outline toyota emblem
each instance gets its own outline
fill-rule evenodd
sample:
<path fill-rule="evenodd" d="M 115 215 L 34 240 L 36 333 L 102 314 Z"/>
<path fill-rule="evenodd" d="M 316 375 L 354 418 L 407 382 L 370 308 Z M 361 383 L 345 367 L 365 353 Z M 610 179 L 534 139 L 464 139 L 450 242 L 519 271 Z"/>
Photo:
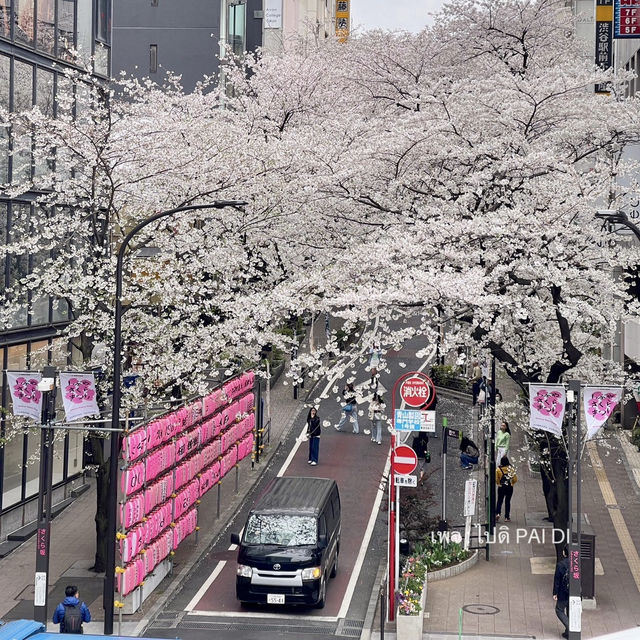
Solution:
<path fill-rule="evenodd" d="M 273 568 L 275 571 L 279 571 L 281 569 L 281 565 L 279 564 L 275 564 L 274 563 Z"/>

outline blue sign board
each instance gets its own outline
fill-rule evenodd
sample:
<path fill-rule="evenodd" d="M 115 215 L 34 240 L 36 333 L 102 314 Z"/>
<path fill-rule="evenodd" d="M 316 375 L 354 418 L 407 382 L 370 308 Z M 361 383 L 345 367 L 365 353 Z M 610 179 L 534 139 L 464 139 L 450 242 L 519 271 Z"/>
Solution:
<path fill-rule="evenodd" d="M 395 429 L 399 431 L 420 431 L 422 423 L 422 412 L 419 410 L 396 409 L 394 423 Z"/>

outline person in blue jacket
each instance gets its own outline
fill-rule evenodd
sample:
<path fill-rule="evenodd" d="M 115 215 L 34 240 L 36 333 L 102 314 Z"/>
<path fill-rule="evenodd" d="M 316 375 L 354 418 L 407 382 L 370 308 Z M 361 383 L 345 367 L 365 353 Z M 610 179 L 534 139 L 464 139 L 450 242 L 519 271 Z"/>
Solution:
<path fill-rule="evenodd" d="M 78 587 L 73 585 L 68 585 L 65 590 L 65 599 L 57 606 L 52 619 L 54 624 L 60 624 L 60 633 L 83 633 L 82 624 L 91 621 L 91 615 L 89 609 L 84 602 L 80 603 Z"/>

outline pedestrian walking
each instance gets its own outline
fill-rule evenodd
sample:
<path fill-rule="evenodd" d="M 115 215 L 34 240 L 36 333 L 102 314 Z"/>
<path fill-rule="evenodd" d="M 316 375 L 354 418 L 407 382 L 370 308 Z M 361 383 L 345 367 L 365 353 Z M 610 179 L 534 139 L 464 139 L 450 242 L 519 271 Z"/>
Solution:
<path fill-rule="evenodd" d="M 372 423 L 371 434 L 371 441 L 381 446 L 382 430 L 382 424 L 384 416 L 385 405 L 380 394 L 374 394 L 371 402 L 369 406 L 369 412 L 368 416 Z"/>
<path fill-rule="evenodd" d="M 321 433 L 321 427 L 320 420 L 317 414 L 317 409 L 313 406 L 309 412 L 307 418 L 307 435 L 309 442 L 309 450 L 308 463 L 313 466 L 317 465 L 319 460 L 319 445 Z"/>
<path fill-rule="evenodd" d="M 496 520 L 499 520 L 502 509 L 503 501 L 505 508 L 505 521 L 510 522 L 510 516 L 511 500 L 513 493 L 513 487 L 517 481 L 517 477 L 515 469 L 511 464 L 506 454 L 500 461 L 500 465 L 496 470 L 496 483 L 498 486 L 498 490 L 496 510 Z"/>
<path fill-rule="evenodd" d="M 472 392 L 473 405 L 475 406 L 477 401 L 481 383 L 482 381 L 482 370 L 479 365 L 478 361 L 474 361 L 473 364 L 471 376 Z"/>
<path fill-rule="evenodd" d="M 563 558 L 557 563 L 554 576 L 553 591 L 553 597 L 556 602 L 555 611 L 558 618 L 565 628 L 564 632 L 561 634 L 563 638 L 568 638 L 569 622 L 568 616 L 569 604 L 569 565 L 568 552 L 566 546 L 562 550 Z"/>
<path fill-rule="evenodd" d="M 351 415 L 354 424 L 353 433 L 359 433 L 359 426 L 357 412 L 357 405 L 356 392 L 352 383 L 347 383 L 342 393 L 345 403 L 342 407 L 342 415 L 338 424 L 333 426 L 336 430 L 340 431 L 342 427 Z"/>
<path fill-rule="evenodd" d="M 478 464 L 479 454 L 479 450 L 477 446 L 470 438 L 463 436 L 460 443 L 460 460 L 461 468 L 466 469 L 472 469 L 474 464 Z"/>
<path fill-rule="evenodd" d="M 508 455 L 510 443 L 511 433 L 509 425 L 507 421 L 502 421 L 499 431 L 497 435 L 495 444 L 496 448 L 496 459 L 499 460 Z"/>
<path fill-rule="evenodd" d="M 60 633 L 69 633 L 82 634 L 83 630 L 82 626 L 84 622 L 91 622 L 91 615 L 89 609 L 84 602 L 80 602 L 78 586 L 70 585 L 65 588 L 65 599 L 57 606 L 52 618 L 53 624 L 60 624 Z"/>
<path fill-rule="evenodd" d="M 372 346 L 369 351 L 370 355 L 369 363 L 370 377 L 370 386 L 374 388 L 377 391 L 379 377 L 378 372 L 380 365 L 382 351 L 381 350 L 379 343 L 375 342 Z"/>
<path fill-rule="evenodd" d="M 429 439 L 427 433 L 420 431 L 413 438 L 411 447 L 414 451 L 419 460 L 418 471 L 418 481 L 421 487 L 423 484 L 426 468 L 426 464 L 430 461 L 430 453 L 428 449 L 428 443 Z"/>

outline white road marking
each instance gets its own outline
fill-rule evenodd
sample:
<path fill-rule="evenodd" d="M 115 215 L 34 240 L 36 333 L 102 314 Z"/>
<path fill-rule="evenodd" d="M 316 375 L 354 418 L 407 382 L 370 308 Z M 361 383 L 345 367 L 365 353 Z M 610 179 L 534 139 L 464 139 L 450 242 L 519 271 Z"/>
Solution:
<path fill-rule="evenodd" d="M 202 585 L 195 595 L 185 608 L 185 611 L 189 612 L 193 611 L 195 607 L 204 595 L 210 586 L 221 572 L 226 564 L 226 561 L 220 561 L 212 572 Z"/>
<path fill-rule="evenodd" d="M 346 617 L 364 561 L 382 499 L 386 490 L 386 485 L 382 480 L 389 476 L 390 464 L 390 454 L 386 462 L 374 504 L 352 573 L 339 611 L 336 617 L 332 617 L 285 615 L 262 612 L 242 612 L 243 617 L 272 618 L 321 621 L 330 622 Z M 223 569 L 227 561 L 220 561 L 214 570 L 185 608 L 187 615 L 196 615 L 208 617 L 237 617 L 237 612 L 218 612 L 195 610 L 194 608 Z M 279 477 L 283 476 L 303 441 L 306 430 L 306 424 L 296 439 L 295 445 L 283 464 L 277 475 Z M 322 398 L 336 380 L 344 371 L 337 372 L 328 382 L 321 395 Z M 432 352 L 417 371 L 422 371 L 429 363 L 435 352 L 435 346 Z M 345 368 L 350 367 L 360 354 L 356 354 Z M 237 549 L 237 545 L 230 545 L 229 550 Z M 376 318 L 376 328 L 378 319 Z"/>

